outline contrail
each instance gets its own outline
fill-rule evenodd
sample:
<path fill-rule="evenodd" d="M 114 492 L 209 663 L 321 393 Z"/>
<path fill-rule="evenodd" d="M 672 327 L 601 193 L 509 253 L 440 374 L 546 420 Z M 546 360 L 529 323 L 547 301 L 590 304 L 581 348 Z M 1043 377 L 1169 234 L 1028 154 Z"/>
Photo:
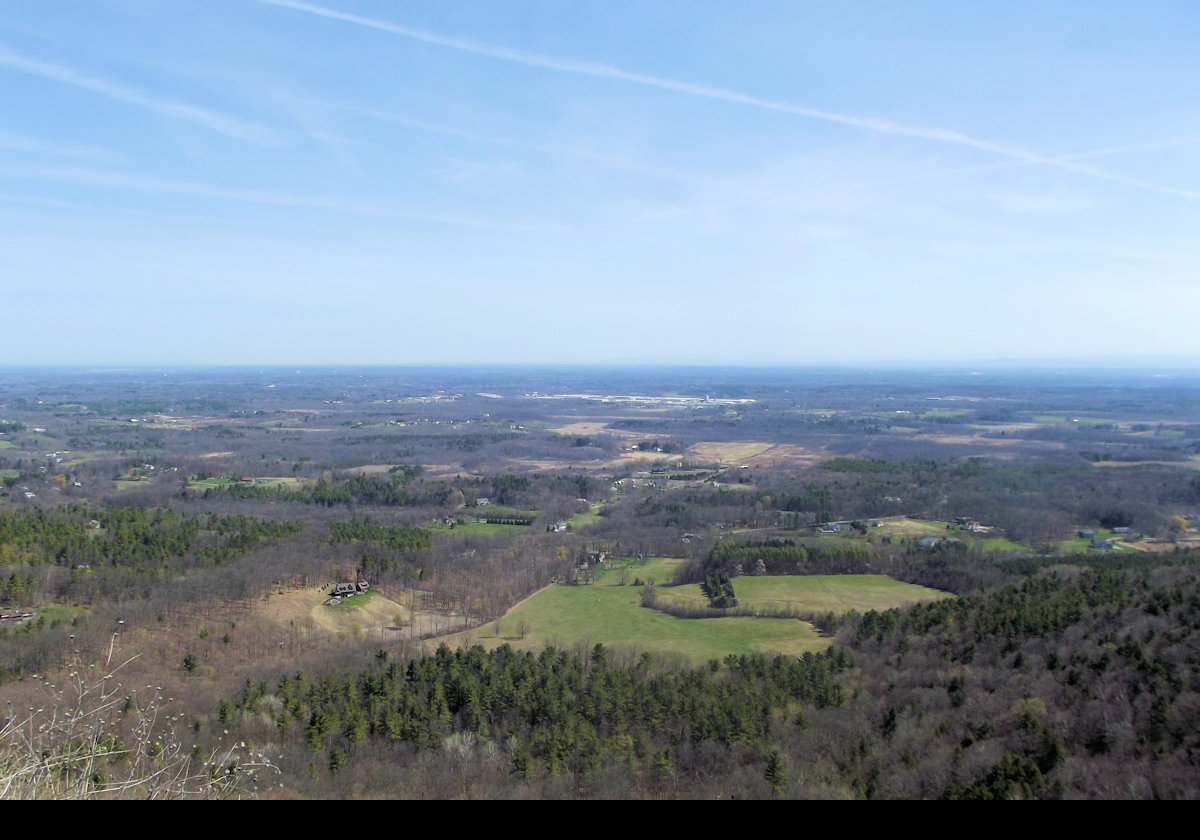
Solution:
<path fill-rule="evenodd" d="M 160 115 L 193 123 L 232 138 L 262 145 L 276 145 L 280 140 L 268 130 L 223 114 L 174 100 L 159 98 L 133 87 L 98 77 L 86 75 L 67 66 L 36 61 L 0 47 L 0 66 L 6 67 L 97 93 L 144 109 Z"/>
<path fill-rule="evenodd" d="M 437 223 L 462 227 L 560 232 L 569 229 L 557 223 L 527 222 L 515 220 L 430 212 L 383 205 L 332 196 L 309 196 L 281 191 L 250 188 L 231 188 L 102 169 L 62 166 L 31 166 L 7 167 L 0 165 L 0 178 L 43 180 L 144 193 L 207 198 L 265 205 L 327 211 L 336 213 Z"/>
<path fill-rule="evenodd" d="M 911 137 L 961 146 L 987 152 L 1020 162 L 1044 165 L 1140 189 L 1200 200 L 1200 192 L 1167 187 L 1110 173 L 1100 169 L 978 138 L 957 131 L 804 107 L 785 102 L 760 98 L 742 92 L 634 72 L 607 65 L 550 57 L 507 47 L 443 35 L 331 9 L 298 0 L 259 0 L 264 3 L 358 25 L 459 51 L 524 65 L 591 77 L 612 79 L 689 95 L 801 116 L 881 134 Z"/>

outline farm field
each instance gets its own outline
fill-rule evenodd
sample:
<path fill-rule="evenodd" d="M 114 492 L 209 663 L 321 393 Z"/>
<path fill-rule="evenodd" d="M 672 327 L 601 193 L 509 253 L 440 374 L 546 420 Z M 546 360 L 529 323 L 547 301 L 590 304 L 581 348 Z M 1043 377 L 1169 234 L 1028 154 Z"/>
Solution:
<path fill-rule="evenodd" d="M 696 619 L 678 618 L 641 606 L 641 587 L 632 584 L 634 580 L 657 581 L 668 579 L 681 561 L 654 557 L 645 563 L 598 573 L 594 584 L 578 586 L 556 585 L 545 588 L 510 610 L 500 621 L 500 633 L 496 636 L 493 625 L 439 639 L 452 647 L 469 642 L 493 647 L 505 642 L 517 648 L 537 649 L 544 645 L 568 646 L 601 642 L 607 646 L 681 655 L 696 664 L 731 654 L 765 653 L 794 655 L 826 649 L 831 642 L 808 623 L 793 619 L 732 616 Z M 734 582 L 743 605 L 817 612 L 882 609 L 950 596 L 946 593 L 896 581 L 880 575 L 737 577 Z M 696 584 L 677 587 L 659 586 L 659 597 L 676 598 L 700 606 L 706 602 Z M 522 639 L 519 627 L 526 622 L 528 630 Z"/>
<path fill-rule="evenodd" d="M 786 575 L 741 576 L 732 579 L 740 607 L 755 609 L 787 609 L 816 612 L 838 612 L 883 610 L 915 603 L 952 597 L 949 593 L 895 580 L 884 575 Z M 708 602 L 697 583 L 674 587 L 659 587 L 659 599 L 676 599 L 691 605 L 702 606 Z"/>
<path fill-rule="evenodd" d="M 440 639 L 453 647 L 469 642 L 491 647 L 506 642 L 517 648 L 536 650 L 549 643 L 560 647 L 603 642 L 606 646 L 678 654 L 697 664 L 732 653 L 771 652 L 793 655 L 826 649 L 832 641 L 822 637 L 808 624 L 797 620 L 747 618 L 679 619 L 640 606 L 640 587 L 603 584 L 588 586 L 552 586 L 536 594 L 502 618 L 500 636 L 493 638 L 490 625 L 470 634 L 458 634 Z M 521 639 L 518 627 L 523 620 L 530 626 L 526 636 Z"/>

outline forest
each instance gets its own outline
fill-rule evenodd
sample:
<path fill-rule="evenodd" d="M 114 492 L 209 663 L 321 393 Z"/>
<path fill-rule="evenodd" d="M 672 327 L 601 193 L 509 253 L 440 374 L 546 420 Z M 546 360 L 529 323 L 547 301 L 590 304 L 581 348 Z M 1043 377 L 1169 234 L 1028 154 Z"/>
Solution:
<path fill-rule="evenodd" d="M 530 368 L 15 370 L 0 371 L 0 701 L 0 794 L 7 798 L 650 798 L 1193 799 L 1200 787 L 1200 378 L 1185 371 Z M 924 587 L 938 598 L 841 604 L 795 596 L 786 581 L 828 575 Z M 670 627 L 631 643 L 608 634 L 618 602 Z M 687 642 L 720 628 L 737 642 L 718 655 L 697 656 Z M 754 634 L 791 627 L 805 650 Z M 364 581 L 353 598 L 329 599 L 333 585 Z"/>

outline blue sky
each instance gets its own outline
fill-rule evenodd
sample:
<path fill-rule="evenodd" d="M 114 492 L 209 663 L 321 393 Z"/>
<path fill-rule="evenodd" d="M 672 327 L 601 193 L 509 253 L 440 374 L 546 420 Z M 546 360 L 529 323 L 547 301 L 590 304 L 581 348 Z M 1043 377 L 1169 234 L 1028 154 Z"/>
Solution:
<path fill-rule="evenodd" d="M 0 21 L 0 363 L 647 363 L 810 364 L 1141 356 L 1200 357 L 1200 4 L 1186 2 L 874 2 L 362 2 L 94 0 L 87 3 L 6 0 Z"/>

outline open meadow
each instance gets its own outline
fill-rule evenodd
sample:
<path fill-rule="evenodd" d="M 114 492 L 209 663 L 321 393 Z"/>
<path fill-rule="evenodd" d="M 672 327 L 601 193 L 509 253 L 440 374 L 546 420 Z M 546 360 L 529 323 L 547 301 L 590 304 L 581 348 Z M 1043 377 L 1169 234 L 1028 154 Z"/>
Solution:
<path fill-rule="evenodd" d="M 641 583 L 669 580 L 681 561 L 654 557 L 641 564 L 612 561 L 623 567 L 600 571 L 590 585 L 551 585 L 531 596 L 504 615 L 497 623 L 436 640 L 455 646 L 470 642 L 492 647 L 504 643 L 523 649 L 536 649 L 546 644 L 569 647 L 599 642 L 608 647 L 679 655 L 696 664 L 726 655 L 756 653 L 798 655 L 827 648 L 831 641 L 807 622 L 796 619 L 721 615 L 715 610 L 712 618 L 678 618 L 641 605 Z M 735 579 L 740 606 L 750 609 L 814 613 L 879 610 L 948 597 L 948 593 L 901 582 L 881 575 L 744 576 Z M 701 608 L 708 602 L 696 584 L 670 586 L 656 585 L 659 598 Z"/>

